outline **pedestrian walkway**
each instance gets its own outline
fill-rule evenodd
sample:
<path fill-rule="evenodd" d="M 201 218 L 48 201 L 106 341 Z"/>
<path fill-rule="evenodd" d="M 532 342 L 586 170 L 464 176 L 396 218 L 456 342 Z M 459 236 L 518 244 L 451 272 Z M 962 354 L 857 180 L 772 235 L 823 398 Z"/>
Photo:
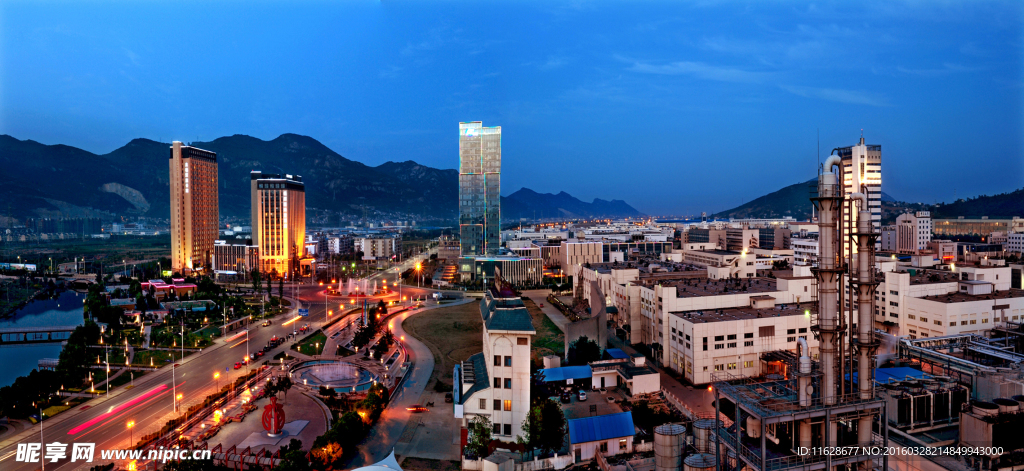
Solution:
<path fill-rule="evenodd" d="M 550 290 L 530 290 L 522 292 L 522 295 L 531 299 L 558 328 L 564 333 L 567 325 L 571 322 L 559 310 L 548 302 L 546 298 L 550 294 Z"/>
<path fill-rule="evenodd" d="M 152 326 L 148 324 L 144 326 L 144 338 L 142 348 L 149 349 L 150 343 L 151 330 Z"/>

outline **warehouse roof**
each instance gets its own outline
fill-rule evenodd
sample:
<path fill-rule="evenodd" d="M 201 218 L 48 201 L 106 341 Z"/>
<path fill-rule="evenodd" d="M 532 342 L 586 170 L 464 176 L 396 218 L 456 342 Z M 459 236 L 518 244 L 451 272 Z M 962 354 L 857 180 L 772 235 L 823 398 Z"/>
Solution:
<path fill-rule="evenodd" d="M 631 411 L 620 413 L 568 420 L 570 444 L 577 444 L 633 436 L 635 432 Z"/>

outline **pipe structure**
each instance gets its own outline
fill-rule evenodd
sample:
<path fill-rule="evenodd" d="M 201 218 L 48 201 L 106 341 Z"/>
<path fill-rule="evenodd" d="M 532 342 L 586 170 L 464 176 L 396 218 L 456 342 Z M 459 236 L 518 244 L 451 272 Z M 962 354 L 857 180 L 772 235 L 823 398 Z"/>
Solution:
<path fill-rule="evenodd" d="M 874 397 L 873 385 L 874 357 L 877 346 L 872 329 L 874 320 L 874 294 L 878 285 L 874 280 L 874 246 L 877 235 L 873 231 L 867 196 L 862 193 L 852 193 L 849 198 L 860 202 L 857 224 L 857 259 L 858 317 L 856 349 L 858 354 L 858 363 L 857 367 L 859 399 L 868 401 Z M 871 446 L 872 423 L 876 415 L 872 414 L 859 418 L 858 423 L 858 446 Z"/>
<path fill-rule="evenodd" d="M 837 400 L 836 393 L 838 382 L 837 374 L 838 360 L 836 352 L 836 341 L 839 330 L 838 322 L 838 281 L 841 274 L 840 255 L 841 245 L 837 248 L 838 214 L 843 200 L 842 189 L 838 182 L 838 175 L 831 170 L 841 164 L 841 157 L 833 155 L 826 160 L 823 171 L 819 176 L 818 195 L 812 199 L 819 212 L 819 243 L 820 249 L 819 266 L 815 271 L 818 283 L 818 294 L 819 308 L 817 329 L 820 337 L 819 347 L 823 377 L 821 384 L 821 392 L 822 400 L 825 405 L 835 405 Z"/>

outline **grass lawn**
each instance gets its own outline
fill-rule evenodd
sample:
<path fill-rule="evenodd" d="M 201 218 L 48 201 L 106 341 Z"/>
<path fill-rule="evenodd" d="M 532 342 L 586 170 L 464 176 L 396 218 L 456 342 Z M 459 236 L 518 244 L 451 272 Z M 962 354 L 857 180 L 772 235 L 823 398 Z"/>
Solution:
<path fill-rule="evenodd" d="M 279 360 L 283 358 L 286 360 L 284 361 L 290 361 L 296 358 L 296 357 L 290 355 L 286 352 L 282 351 L 273 356 L 273 360 Z"/>
<path fill-rule="evenodd" d="M 451 386 L 453 381 L 452 372 L 455 364 L 465 360 L 470 356 L 482 351 L 482 323 L 478 303 L 468 303 L 459 305 L 429 310 L 412 316 L 403 323 L 404 328 L 410 334 L 425 343 L 433 354 L 435 363 L 431 378 Z"/>
<path fill-rule="evenodd" d="M 298 343 L 292 346 L 292 350 L 308 355 L 317 355 L 322 354 L 327 338 L 321 331 L 317 331 L 317 332 L 305 338 Z"/>
<path fill-rule="evenodd" d="M 549 355 L 564 356 L 564 334 L 558 328 L 542 311 L 532 300 L 526 299 L 524 303 L 531 317 L 532 322 L 537 333 L 532 342 L 531 354 L 532 360 L 536 363 L 542 363 L 543 357 Z"/>
<path fill-rule="evenodd" d="M 165 350 L 143 350 L 141 351 L 136 351 L 134 360 L 132 364 L 136 366 L 150 366 L 159 367 L 172 363 L 165 360 L 181 360 L 182 356 L 180 350 L 175 350 L 171 351 Z M 185 356 L 189 356 L 192 352 L 185 350 Z"/>
<path fill-rule="evenodd" d="M 87 349 L 91 365 L 102 364 L 108 361 L 111 366 L 121 366 L 125 365 L 126 358 L 122 346 L 112 346 L 108 348 L 91 347 Z M 99 363 L 96 362 L 98 357 Z"/>
<path fill-rule="evenodd" d="M 110 381 L 110 386 L 112 389 L 132 382 L 133 374 L 135 379 L 139 379 L 147 372 L 139 370 L 141 371 L 135 371 L 125 372 L 116 378 Z"/>

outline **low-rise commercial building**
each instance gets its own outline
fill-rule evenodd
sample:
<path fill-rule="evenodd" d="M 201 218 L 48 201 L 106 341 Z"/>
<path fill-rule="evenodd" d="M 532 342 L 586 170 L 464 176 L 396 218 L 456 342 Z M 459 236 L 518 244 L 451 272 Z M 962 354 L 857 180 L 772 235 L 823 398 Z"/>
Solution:
<path fill-rule="evenodd" d="M 214 271 L 218 274 L 234 275 L 237 274 L 246 274 L 259 266 L 259 248 L 248 240 L 244 243 L 230 243 L 224 240 L 216 240 L 214 247 Z"/>

